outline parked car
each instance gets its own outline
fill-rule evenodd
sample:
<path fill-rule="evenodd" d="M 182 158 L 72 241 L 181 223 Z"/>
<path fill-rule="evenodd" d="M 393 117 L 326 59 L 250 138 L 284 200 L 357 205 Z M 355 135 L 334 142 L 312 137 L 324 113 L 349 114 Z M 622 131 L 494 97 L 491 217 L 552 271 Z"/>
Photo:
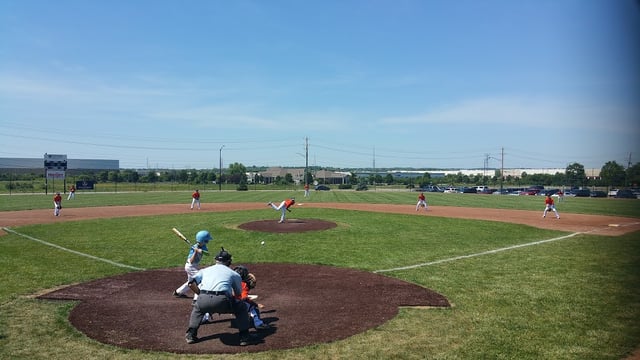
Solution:
<path fill-rule="evenodd" d="M 546 196 L 551 196 L 559 192 L 561 190 L 557 189 L 547 189 L 542 191 L 538 194 Z"/>
<path fill-rule="evenodd" d="M 597 190 L 595 191 L 591 191 L 590 197 L 606 197 L 609 195 L 606 192 Z"/>
<path fill-rule="evenodd" d="M 523 191 L 522 191 L 518 194 L 521 195 L 536 195 L 541 191 L 537 189 L 528 189 Z"/>
<path fill-rule="evenodd" d="M 610 191 L 609 189 L 608 196 L 610 197 L 614 197 L 616 196 L 618 191 L 620 190 L 618 189 L 611 189 Z"/>
<path fill-rule="evenodd" d="M 437 186 L 433 185 L 426 185 L 428 186 L 424 186 L 412 189 L 412 191 L 423 192 L 443 192 L 443 189 L 441 189 Z"/>
<path fill-rule="evenodd" d="M 357 185 L 356 190 L 357 191 L 364 191 L 368 190 L 368 187 L 366 183 L 361 183 Z"/>
<path fill-rule="evenodd" d="M 315 190 L 318 191 L 327 191 L 331 190 L 330 187 L 329 187 L 325 185 L 317 185 L 316 187 L 315 185 Z"/>
<path fill-rule="evenodd" d="M 590 197 L 591 195 L 591 191 L 588 189 L 582 189 L 578 190 L 574 190 L 573 193 L 575 197 Z"/>
<path fill-rule="evenodd" d="M 464 187 L 461 192 L 464 193 L 477 193 L 477 189 L 474 187 Z"/>
<path fill-rule="evenodd" d="M 458 193 L 458 189 L 454 187 L 449 187 L 447 188 L 442 192 L 447 193 Z"/>
<path fill-rule="evenodd" d="M 478 190 L 477 193 L 480 194 L 492 194 L 498 190 L 496 189 L 491 189 L 487 187 L 488 188 L 486 188 L 482 190 Z"/>
<path fill-rule="evenodd" d="M 621 198 L 636 199 L 638 195 L 634 194 L 634 192 L 630 189 L 622 189 L 618 191 L 617 190 L 616 198 Z"/>

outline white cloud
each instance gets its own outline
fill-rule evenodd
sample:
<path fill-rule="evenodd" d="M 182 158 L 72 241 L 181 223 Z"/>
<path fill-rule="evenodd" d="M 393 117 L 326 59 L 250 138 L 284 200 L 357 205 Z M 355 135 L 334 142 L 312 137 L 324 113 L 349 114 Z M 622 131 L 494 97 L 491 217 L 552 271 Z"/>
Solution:
<path fill-rule="evenodd" d="M 414 125 L 429 124 L 504 126 L 524 126 L 532 128 L 551 129 L 569 129 L 577 127 L 587 127 L 593 129 L 602 129 L 608 127 L 612 118 L 618 122 L 629 123 L 634 115 L 635 110 L 606 104 L 589 103 L 572 100 L 560 100 L 518 97 L 495 97 L 489 98 L 474 99 L 446 106 L 419 114 L 402 117 L 391 117 L 380 119 L 380 123 L 388 125 L 395 125 L 410 124 Z"/>

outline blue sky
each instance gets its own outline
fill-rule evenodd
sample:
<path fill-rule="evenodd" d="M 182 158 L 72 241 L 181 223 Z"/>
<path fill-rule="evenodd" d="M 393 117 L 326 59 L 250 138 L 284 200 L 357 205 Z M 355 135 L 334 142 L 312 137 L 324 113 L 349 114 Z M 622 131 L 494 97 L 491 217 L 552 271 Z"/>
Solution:
<path fill-rule="evenodd" d="M 0 4 L 0 157 L 40 158 L 45 154 L 67 154 L 69 158 L 120 160 L 121 168 L 217 168 L 221 152 L 224 166 L 236 162 L 249 166 L 305 166 L 305 142 L 308 138 L 309 165 L 344 168 L 385 167 L 446 168 L 482 168 L 487 158 L 489 167 L 499 168 L 503 147 L 505 168 L 533 167 L 554 168 L 577 162 L 588 168 L 599 168 L 609 161 L 638 163 L 640 156 L 640 3 L 633 0 L 489 0 L 485 1 L 379 0 L 170 1 L 160 0 L 107 1 L 69 1 L 4 0 Z"/>

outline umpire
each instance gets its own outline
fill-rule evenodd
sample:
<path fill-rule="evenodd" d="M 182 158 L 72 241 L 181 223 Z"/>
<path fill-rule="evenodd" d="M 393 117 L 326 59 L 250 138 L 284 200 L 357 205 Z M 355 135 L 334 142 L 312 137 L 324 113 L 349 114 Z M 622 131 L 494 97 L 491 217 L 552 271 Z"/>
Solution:
<path fill-rule="evenodd" d="M 257 341 L 256 337 L 249 334 L 250 319 L 248 313 L 242 303 L 234 298 L 234 294 L 242 294 L 242 280 L 240 275 L 229 267 L 232 261 L 232 255 L 223 249 L 215 256 L 215 265 L 200 270 L 188 285 L 194 293 L 199 294 L 193 306 L 189 322 L 189 327 L 186 333 L 186 340 L 189 345 L 198 341 L 197 334 L 198 329 L 205 313 L 231 313 L 235 315 L 239 330 L 239 346 L 245 346 Z"/>

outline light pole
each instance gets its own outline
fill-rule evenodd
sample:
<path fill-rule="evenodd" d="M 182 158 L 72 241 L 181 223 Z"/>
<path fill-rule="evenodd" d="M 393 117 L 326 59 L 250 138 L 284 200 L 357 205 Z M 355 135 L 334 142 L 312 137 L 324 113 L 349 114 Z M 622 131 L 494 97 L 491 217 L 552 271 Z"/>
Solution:
<path fill-rule="evenodd" d="M 221 191 L 222 173 L 222 158 L 221 156 L 222 150 L 224 147 L 224 145 L 222 145 L 219 150 L 219 176 L 218 181 L 219 187 L 219 191 Z"/>

